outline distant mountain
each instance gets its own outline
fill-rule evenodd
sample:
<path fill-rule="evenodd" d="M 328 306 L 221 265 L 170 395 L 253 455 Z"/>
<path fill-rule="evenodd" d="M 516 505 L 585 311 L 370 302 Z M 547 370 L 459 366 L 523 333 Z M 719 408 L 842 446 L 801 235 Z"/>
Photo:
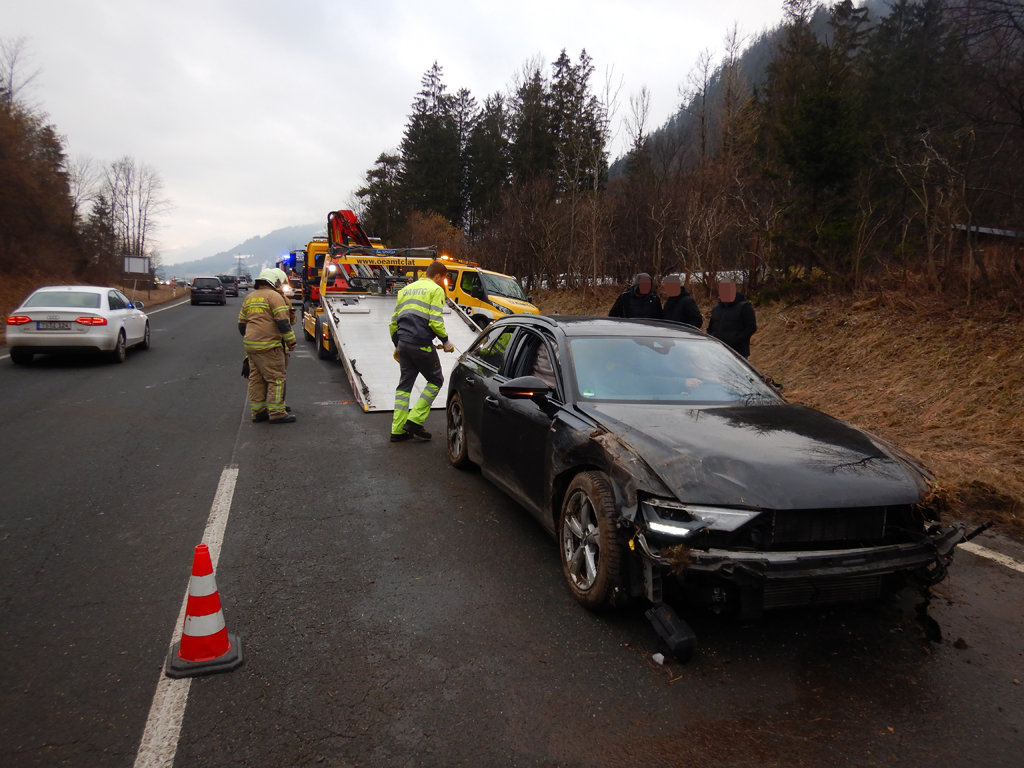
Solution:
<path fill-rule="evenodd" d="M 280 256 L 305 245 L 312 237 L 325 235 L 324 224 L 309 224 L 278 229 L 266 235 L 253 237 L 225 251 L 200 259 L 161 266 L 157 272 L 164 277 L 179 277 L 190 278 L 197 275 L 236 274 L 240 271 L 254 276 L 264 267 L 272 266 Z"/>

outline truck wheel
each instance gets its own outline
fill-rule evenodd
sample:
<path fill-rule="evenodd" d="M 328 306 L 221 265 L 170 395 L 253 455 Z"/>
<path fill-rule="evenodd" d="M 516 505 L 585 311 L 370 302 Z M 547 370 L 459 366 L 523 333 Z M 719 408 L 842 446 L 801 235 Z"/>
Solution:
<path fill-rule="evenodd" d="M 326 360 L 331 358 L 331 354 L 329 350 L 324 347 L 323 340 L 323 322 L 317 319 L 315 326 L 314 339 L 317 349 L 318 358 Z"/>
<path fill-rule="evenodd" d="M 612 606 L 621 592 L 623 585 L 624 546 L 613 522 L 615 511 L 613 494 L 606 476 L 599 472 L 587 471 L 580 473 L 574 478 L 565 495 L 558 523 L 558 538 L 564 577 L 575 599 L 587 608 L 598 609 Z"/>

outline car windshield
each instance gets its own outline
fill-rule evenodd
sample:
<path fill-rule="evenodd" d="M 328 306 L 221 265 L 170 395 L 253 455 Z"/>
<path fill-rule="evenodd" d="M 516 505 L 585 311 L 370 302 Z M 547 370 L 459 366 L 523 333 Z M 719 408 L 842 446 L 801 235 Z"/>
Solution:
<path fill-rule="evenodd" d="M 582 401 L 608 400 L 763 404 L 781 402 L 776 393 L 759 378 L 758 374 L 713 340 L 702 338 L 687 339 L 667 336 L 646 336 L 642 337 L 579 337 L 570 340 L 571 357 L 579 396 Z"/>
<path fill-rule="evenodd" d="M 99 293 L 76 291 L 38 291 L 29 297 L 22 306 L 27 307 L 53 307 L 86 308 L 96 309 L 100 308 L 101 297 Z"/>
<path fill-rule="evenodd" d="M 193 285 L 197 287 L 209 288 L 220 287 L 221 284 L 218 278 L 196 278 Z"/>
<path fill-rule="evenodd" d="M 518 282 L 510 276 L 481 272 L 485 288 L 489 295 L 496 295 L 527 302 L 527 298 Z"/>

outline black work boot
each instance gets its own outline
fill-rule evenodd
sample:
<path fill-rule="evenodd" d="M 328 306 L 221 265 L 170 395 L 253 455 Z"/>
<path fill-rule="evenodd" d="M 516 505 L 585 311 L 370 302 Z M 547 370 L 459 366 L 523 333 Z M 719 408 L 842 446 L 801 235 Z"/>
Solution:
<path fill-rule="evenodd" d="M 404 428 L 406 433 L 418 439 L 425 440 L 431 440 L 431 433 L 425 430 L 422 425 L 409 421 L 407 421 Z"/>

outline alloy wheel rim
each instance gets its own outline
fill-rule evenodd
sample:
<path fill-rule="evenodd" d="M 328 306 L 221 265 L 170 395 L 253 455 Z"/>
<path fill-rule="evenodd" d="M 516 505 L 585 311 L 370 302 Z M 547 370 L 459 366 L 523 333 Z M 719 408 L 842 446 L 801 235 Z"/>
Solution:
<path fill-rule="evenodd" d="M 563 524 L 562 539 L 566 567 L 570 577 L 577 588 L 583 591 L 589 590 L 594 584 L 597 578 L 597 567 L 600 553 L 598 524 L 592 501 L 584 492 L 577 491 L 570 500 L 569 511 Z"/>

